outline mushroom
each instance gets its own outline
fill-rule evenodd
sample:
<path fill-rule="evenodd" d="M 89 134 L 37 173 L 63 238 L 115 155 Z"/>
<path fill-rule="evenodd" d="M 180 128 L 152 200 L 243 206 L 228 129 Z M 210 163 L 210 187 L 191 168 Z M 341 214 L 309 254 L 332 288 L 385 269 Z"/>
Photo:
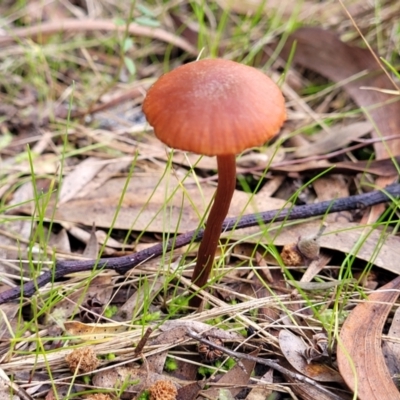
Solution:
<path fill-rule="evenodd" d="M 208 217 L 203 238 L 198 251 L 197 260 L 191 282 L 200 287 L 204 287 L 211 272 L 223 222 L 227 215 L 236 184 L 236 174 L 235 155 L 249 148 L 262 145 L 278 133 L 286 117 L 284 98 L 278 86 L 262 72 L 252 67 L 222 59 L 206 59 L 185 64 L 160 77 L 148 91 L 143 104 L 143 111 L 149 123 L 154 129 L 155 135 L 163 142 L 172 148 L 209 156 L 217 156 L 218 174 L 218 184 L 213 204 Z M 202 299 L 197 296 L 192 298 L 190 305 L 197 308 L 200 304 Z"/>

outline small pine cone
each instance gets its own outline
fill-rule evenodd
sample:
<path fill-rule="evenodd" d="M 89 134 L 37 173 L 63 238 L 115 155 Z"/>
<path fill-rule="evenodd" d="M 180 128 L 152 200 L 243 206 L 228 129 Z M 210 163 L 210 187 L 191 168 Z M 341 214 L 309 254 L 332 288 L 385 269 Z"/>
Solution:
<path fill-rule="evenodd" d="M 78 373 L 87 373 L 93 371 L 97 368 L 99 364 L 99 360 L 97 359 L 96 355 L 93 350 L 89 347 L 82 348 L 76 349 L 67 355 L 65 359 L 71 372 L 75 373 L 78 368 Z"/>
<path fill-rule="evenodd" d="M 171 381 L 167 380 L 160 380 L 156 382 L 149 388 L 150 398 L 150 400 L 176 400 L 177 393 L 178 393 L 176 388 L 175 386 Z"/>

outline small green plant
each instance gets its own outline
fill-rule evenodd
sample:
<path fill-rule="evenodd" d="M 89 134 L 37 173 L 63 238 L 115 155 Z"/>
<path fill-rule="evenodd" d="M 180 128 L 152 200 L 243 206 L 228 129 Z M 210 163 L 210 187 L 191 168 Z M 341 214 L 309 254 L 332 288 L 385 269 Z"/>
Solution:
<path fill-rule="evenodd" d="M 168 372 L 172 372 L 177 370 L 178 366 L 178 364 L 176 360 L 172 358 L 168 357 L 167 358 L 165 362 L 164 369 Z"/>
<path fill-rule="evenodd" d="M 159 320 L 161 316 L 161 313 L 159 311 L 155 312 L 146 314 L 142 320 L 143 321 L 146 323 Z"/>
<path fill-rule="evenodd" d="M 210 376 L 211 376 L 215 369 L 204 366 L 200 366 L 198 369 L 198 374 L 206 378 Z"/>
<path fill-rule="evenodd" d="M 113 353 L 109 353 L 106 355 L 106 359 L 109 361 L 112 361 L 116 359 L 116 355 Z"/>
<path fill-rule="evenodd" d="M 187 296 L 178 296 L 180 297 L 173 298 L 168 305 L 168 310 L 170 315 L 173 316 L 177 314 L 187 310 L 189 305 L 189 297 Z"/>
<path fill-rule="evenodd" d="M 118 307 L 114 305 L 110 305 L 105 309 L 104 314 L 104 316 L 107 318 L 111 318 L 117 313 L 118 309 Z"/>
<path fill-rule="evenodd" d="M 149 400 L 150 396 L 150 394 L 148 390 L 146 390 L 140 394 L 137 398 L 137 400 Z"/>

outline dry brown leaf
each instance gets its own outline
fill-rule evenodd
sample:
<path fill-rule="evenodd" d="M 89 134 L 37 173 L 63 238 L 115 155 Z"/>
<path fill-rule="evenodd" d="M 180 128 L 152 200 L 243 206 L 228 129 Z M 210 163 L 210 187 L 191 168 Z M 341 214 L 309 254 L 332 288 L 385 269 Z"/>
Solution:
<path fill-rule="evenodd" d="M 317 259 L 312 261 L 301 278 L 300 283 L 311 283 L 311 280 L 325 267 L 326 267 L 331 260 L 331 256 L 322 252 Z M 333 284 L 329 287 L 333 287 L 336 285 L 340 285 L 340 282 L 331 281 L 323 283 Z M 321 288 L 315 290 L 325 290 Z M 302 289 L 307 290 L 304 286 Z M 324 288 L 328 289 L 329 286 Z"/>
<path fill-rule="evenodd" d="M 389 93 L 399 93 L 399 89 L 395 82 L 384 73 L 379 58 L 368 49 L 351 46 L 341 41 L 334 33 L 318 28 L 301 28 L 290 36 L 282 53 L 283 57 L 287 58 L 293 45 L 296 43 L 296 51 L 294 59 L 294 63 L 313 70 L 335 82 L 347 81 L 342 85 L 356 103 L 366 114 L 366 118 L 372 122 L 375 128 L 372 132 L 372 136 L 378 138 L 393 136 L 397 135 L 399 138 L 388 143 L 384 141 L 373 143 L 377 160 L 393 157 L 398 157 L 400 153 L 400 130 L 399 95 Z M 383 205 L 375 205 L 364 218 L 362 223 L 374 223 L 385 209 Z M 398 171 L 394 171 L 385 178 L 379 178 L 376 183 L 380 187 L 384 187 L 394 181 L 398 175 Z"/>
<path fill-rule="evenodd" d="M 186 330 L 182 330 L 182 327 L 178 327 L 173 329 L 160 333 L 155 339 L 151 340 L 149 344 L 153 346 L 160 346 L 165 345 L 166 351 L 161 351 L 156 354 L 152 355 L 146 357 L 147 363 L 146 369 L 152 372 L 161 374 L 163 370 L 168 353 L 170 345 L 173 344 L 177 344 L 185 338 L 186 334 Z"/>
<path fill-rule="evenodd" d="M 304 355 L 308 347 L 304 341 L 298 336 L 288 330 L 282 329 L 279 334 L 279 344 L 283 354 L 289 363 L 299 372 L 317 381 L 326 382 L 341 382 L 343 381 L 339 373 L 325 364 L 314 362 L 308 363 Z"/>
<path fill-rule="evenodd" d="M 70 239 L 69 239 L 67 231 L 63 228 L 59 233 L 50 232 L 49 243 L 48 241 L 49 246 L 59 252 L 61 252 L 65 254 L 71 253 Z"/>
<path fill-rule="evenodd" d="M 205 334 L 210 337 L 224 341 L 243 341 L 243 336 L 236 332 L 231 332 L 215 327 L 209 325 L 199 321 L 189 320 L 179 319 L 181 320 L 172 320 L 166 321 L 158 328 L 162 332 L 168 332 L 170 336 L 162 336 L 168 338 L 166 343 L 176 343 L 186 338 L 186 334 L 188 330 L 194 331 L 199 334 Z"/>
<path fill-rule="evenodd" d="M 273 369 L 269 369 L 260 379 L 257 383 L 256 387 L 252 388 L 246 398 L 246 400 L 264 400 L 269 398 L 269 397 L 272 393 L 272 389 L 265 385 L 269 384 L 273 385 L 273 377 L 274 371 Z"/>
<path fill-rule="evenodd" d="M 370 121 L 365 121 L 361 122 L 357 122 L 346 126 L 335 126 L 330 128 L 328 133 L 325 131 L 320 132 L 313 135 L 313 142 L 297 148 L 293 154 L 295 158 L 300 158 L 322 154 L 325 154 L 345 147 L 354 140 L 364 136 L 372 131 L 373 127 Z"/>
<path fill-rule="evenodd" d="M 14 337 L 15 333 L 18 328 L 18 317 L 19 305 L 15 303 L 9 303 L 0 305 L 0 340 L 4 343 L 5 341 L 7 350 L 9 349 L 9 345 L 6 340 Z M 0 348 L 3 348 L 2 344 Z"/>
<path fill-rule="evenodd" d="M 400 97 L 387 94 L 381 91 L 364 89 L 361 87 L 370 87 L 379 89 L 398 90 L 382 71 L 379 64 L 369 50 L 351 46 L 343 42 L 332 32 L 318 28 L 309 28 L 305 27 L 298 30 L 290 36 L 282 53 L 283 57 L 287 58 L 293 45 L 296 41 L 296 50 L 293 62 L 309 69 L 313 70 L 335 82 L 347 81 L 343 86 L 360 108 L 367 110 L 367 119 L 371 118 L 376 129 L 372 134 L 377 137 L 399 135 L 400 131 L 400 122 L 399 103 Z M 377 159 L 400 155 L 400 138 L 389 143 L 390 155 L 384 143 L 374 143 Z M 361 72 L 365 72 L 361 78 L 348 80 L 360 74 Z"/>
<path fill-rule="evenodd" d="M 344 162 L 331 163 L 325 160 L 313 161 L 308 161 L 298 164 L 287 164 L 283 163 L 274 165 L 272 163 L 270 170 L 272 171 L 289 173 L 292 172 L 313 172 L 315 175 L 322 172 L 326 172 L 328 174 L 332 173 L 336 174 L 341 173 L 345 175 L 355 174 L 360 172 L 363 173 L 369 173 L 381 177 L 390 177 L 397 173 L 397 169 L 396 165 L 400 163 L 400 156 L 395 156 L 397 157 L 368 161 Z"/>
<path fill-rule="evenodd" d="M 366 261 L 393 273 L 400 274 L 400 266 L 398 261 L 400 258 L 400 237 L 383 231 L 374 227 L 362 226 L 355 223 L 342 223 L 330 223 L 319 240 L 321 248 L 336 250 L 351 254 L 362 260 Z M 321 221 L 312 221 L 281 228 L 281 224 L 275 225 L 279 228 L 278 232 L 270 228 L 268 237 L 265 237 L 265 232 L 260 232 L 259 228 L 252 228 L 235 232 L 230 235 L 230 237 L 243 240 L 243 234 L 259 234 L 259 236 L 254 236 L 247 241 L 273 242 L 277 246 L 282 246 L 288 243 L 296 242 L 300 236 L 304 237 L 313 235 L 317 232 L 321 225 Z"/>
<path fill-rule="evenodd" d="M 234 398 L 240 392 L 248 385 L 250 378 L 255 366 L 255 362 L 244 359 L 242 359 L 241 364 L 243 365 L 237 364 L 230 370 L 218 380 L 218 384 L 223 385 L 228 385 L 225 390 L 229 391 Z M 201 392 L 207 398 L 218 398 L 221 389 L 215 387 Z M 248 354 L 254 357 L 257 357 L 261 349 L 257 349 Z"/>
<path fill-rule="evenodd" d="M 346 383 L 357 395 L 360 400 L 400 399 L 400 394 L 386 366 L 381 347 L 382 331 L 387 317 L 394 303 L 399 296 L 400 282 L 399 276 L 367 297 L 369 298 L 357 305 L 347 318 L 341 330 L 337 351 L 337 357 L 339 370 Z"/>
<path fill-rule="evenodd" d="M 90 259 L 96 259 L 99 253 L 99 247 L 97 238 L 96 233 L 95 225 L 93 225 L 92 228 L 89 239 L 87 243 L 83 253 L 82 256 L 87 258 Z"/>
<path fill-rule="evenodd" d="M 355 400 L 353 398 L 342 390 L 331 389 L 332 394 L 325 393 L 320 391 L 317 387 L 311 385 L 306 382 L 303 382 L 299 385 L 298 382 L 293 376 L 287 375 L 285 377 L 288 382 L 294 384 L 292 388 L 293 392 L 297 395 L 299 399 L 304 400 L 335 400 L 339 399 L 344 400 Z M 289 371 L 291 366 L 288 366 Z"/>
<path fill-rule="evenodd" d="M 201 189 L 194 183 L 186 182 L 183 189 L 174 178 L 160 180 L 160 174 L 134 174 L 122 202 L 120 211 L 114 225 L 115 229 L 132 229 L 138 231 L 164 232 L 169 231 L 183 232 L 197 228 L 204 213 L 215 192 L 215 187 L 207 183 L 201 183 Z M 92 225 L 94 223 L 96 227 L 109 228 L 112 224 L 121 195 L 126 184 L 126 178 L 112 179 L 83 199 L 73 199 L 64 204 L 55 211 L 54 220 Z M 249 195 L 240 191 L 236 191 L 233 197 L 230 209 L 229 216 L 235 216 L 245 213 L 280 208 L 287 204 L 284 200 L 255 196 L 249 204 Z M 53 215 L 53 211 L 50 206 L 47 211 L 48 218 Z M 173 193 L 177 187 L 177 192 Z"/>
<path fill-rule="evenodd" d="M 125 157 L 121 159 L 115 159 L 103 161 L 103 167 L 98 172 L 77 194 L 75 198 L 83 198 L 94 191 L 102 187 L 103 184 L 112 178 L 119 175 L 124 171 L 128 170 L 130 166 L 134 160 L 134 157 Z M 127 146 L 124 143 L 125 151 Z"/>
<path fill-rule="evenodd" d="M 117 323 L 95 323 L 85 324 L 78 321 L 64 321 L 64 327 L 68 335 L 72 336 L 76 336 L 75 340 L 83 341 L 87 340 L 94 341 L 107 339 L 115 337 L 118 333 L 127 331 L 129 328 L 128 326 Z"/>
<path fill-rule="evenodd" d="M 105 165 L 103 161 L 94 157 L 89 157 L 77 165 L 67 176 L 63 178 L 61 189 L 60 191 L 58 204 L 60 205 L 65 203 L 72 199 L 74 199 L 81 190 L 88 185 Z"/>
<path fill-rule="evenodd" d="M 197 382 L 194 382 L 188 385 L 184 386 L 179 389 L 178 390 L 177 400 L 195 400 L 197 397 L 200 390 L 202 390 L 206 383 L 201 381 Z"/>
<path fill-rule="evenodd" d="M 142 312 L 144 306 L 154 299 L 154 298 L 161 290 L 165 284 L 165 280 L 163 277 L 159 277 L 154 280 L 149 280 L 147 285 L 141 285 L 136 292 L 134 292 L 130 298 L 119 308 L 117 313 L 114 317 L 116 320 L 127 321 L 133 320 L 135 318 Z"/>
<path fill-rule="evenodd" d="M 341 175 L 333 174 L 332 175 L 326 176 L 321 177 L 314 181 L 313 182 L 313 187 L 317 195 L 318 201 L 321 202 L 327 200 L 343 197 L 347 197 L 350 195 L 348 179 Z M 349 212 L 342 212 L 340 213 L 333 213 L 325 216 L 324 220 L 326 223 L 333 222 L 352 222 L 352 214 Z"/>

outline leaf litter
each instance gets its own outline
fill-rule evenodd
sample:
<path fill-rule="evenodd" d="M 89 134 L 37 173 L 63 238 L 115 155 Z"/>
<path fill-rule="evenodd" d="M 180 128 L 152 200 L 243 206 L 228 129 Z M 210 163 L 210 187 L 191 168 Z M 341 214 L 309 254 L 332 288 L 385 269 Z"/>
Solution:
<path fill-rule="evenodd" d="M 1 305 L 1 360 L 4 373 L 16 386 L 5 385 L 1 393 L 23 398 L 83 398 L 84 389 L 108 388 L 110 398 L 137 398 L 157 382 L 173 382 L 177 398 L 257 398 L 284 392 L 295 398 L 346 398 L 356 391 L 360 398 L 379 398 L 367 391 L 377 382 L 384 382 L 390 398 L 399 397 L 383 359 L 381 345 L 382 330 L 397 298 L 394 292 L 383 292 L 386 283 L 398 275 L 399 244 L 393 207 L 382 206 L 369 215 L 369 209 L 342 212 L 308 221 L 278 223 L 224 233 L 210 291 L 201 291 L 208 304 L 196 314 L 186 308 L 196 248 L 194 244 L 145 262 L 122 276 L 110 271 L 76 272 L 37 290 L 36 294 L 18 302 Z M 0 234 L 2 291 L 25 280 L 34 279 L 55 259 L 83 259 L 125 254 L 198 228 L 215 189 L 215 159 L 168 151 L 153 137 L 139 109 L 146 89 L 164 70 L 161 60 L 168 52 L 172 68 L 196 57 L 205 34 L 189 3 L 157 8 L 146 4 L 134 10 L 128 25 L 120 26 L 114 15 L 129 15 L 123 5 L 101 3 L 95 5 L 36 4 L 37 8 L 13 10 L 1 4 L 5 30 L 0 40 L 0 63 L 14 89 L 1 79 L 1 119 L 0 170 L 3 226 Z M 234 216 L 335 199 L 386 185 L 398 176 L 399 138 L 398 89 L 395 78 L 382 72 L 384 67 L 352 30 L 346 11 L 350 12 L 368 43 L 389 58 L 374 35 L 378 28 L 366 23 L 378 14 L 381 18 L 380 39 L 388 41 L 387 49 L 395 48 L 387 30 L 396 12 L 396 2 L 385 1 L 379 11 L 364 2 L 353 1 L 347 11 L 337 3 L 324 4 L 305 2 L 292 15 L 292 2 L 217 2 L 215 8 L 205 5 L 207 32 L 216 34 L 216 22 L 228 11 L 217 53 L 263 68 L 268 54 L 269 73 L 278 80 L 291 50 L 296 46 L 292 64 L 288 66 L 282 88 L 288 100 L 289 118 L 278 143 L 251 151 L 238 158 L 239 179 L 229 216 Z M 76 349 L 90 349 L 100 364 L 76 377 L 68 371 L 66 358 Z M 286 22 L 294 16 L 306 26 L 316 16 L 325 29 L 307 26 L 291 33 L 284 45 Z M 396 374 L 396 329 L 393 325 L 383 350 L 391 356 L 390 371 Z M 29 66 L 21 57 L 29 52 L 45 57 L 37 60 L 36 81 L 28 82 Z M 369 384 L 354 386 L 342 345 L 351 350 L 350 359 L 357 361 L 357 378 Z M 281 27 L 265 34 L 257 20 L 281 16 Z M 363 308 L 373 307 L 371 324 L 354 327 Z M 222 357 L 208 364 L 199 352 L 201 339 L 213 339 L 206 349 L 207 359 Z M 239 30 L 249 41 L 244 52 L 234 44 Z M 69 44 L 60 51 L 53 44 L 63 37 Z M 112 40 L 121 53 L 107 51 L 107 40 Z M 26 70 L 8 67 L 19 59 Z M 379 365 L 378 371 L 369 372 L 370 364 Z M 226 350 L 212 347 L 219 340 Z M 153 332 L 146 339 L 145 330 L 151 326 Z M 134 353 L 142 337 L 144 347 Z M 213 46 L 205 45 L 206 58 Z M 325 377 L 335 382 L 325 387 Z M 321 344 L 320 332 L 327 332 Z"/>

